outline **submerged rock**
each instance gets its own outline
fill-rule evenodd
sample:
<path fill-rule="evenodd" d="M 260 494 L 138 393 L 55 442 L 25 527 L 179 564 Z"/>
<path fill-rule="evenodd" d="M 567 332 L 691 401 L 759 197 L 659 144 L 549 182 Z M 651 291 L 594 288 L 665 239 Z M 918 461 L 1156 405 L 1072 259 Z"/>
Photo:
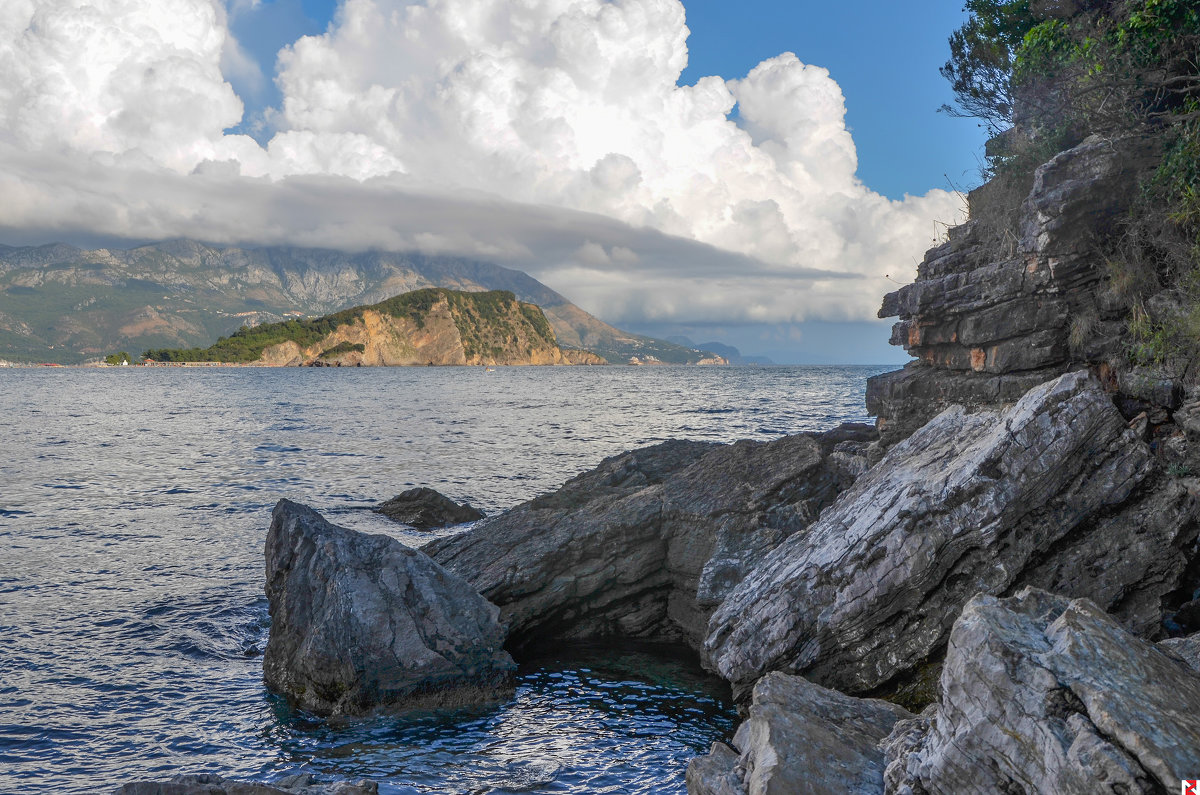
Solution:
<path fill-rule="evenodd" d="M 691 760 L 686 775 L 689 795 L 780 795 L 803 792 L 815 795 L 833 795 L 882 793 L 886 758 L 878 743 L 889 735 L 897 721 L 914 717 L 904 709 L 884 701 L 858 699 L 819 686 L 798 677 L 772 672 L 756 682 L 748 718 L 738 729 L 733 743 L 741 753 L 717 742 L 709 755 Z"/>
<path fill-rule="evenodd" d="M 975 593 L 1000 593 L 1025 581 L 1052 582 L 1074 596 L 1095 596 L 1143 631 L 1151 631 L 1159 620 L 1161 598 L 1177 588 L 1188 561 L 1180 549 L 1196 537 L 1196 501 L 1183 490 L 1154 491 L 1148 478 L 1155 467 L 1148 445 L 1131 430 L 1108 398 L 1086 374 L 1077 371 L 1035 388 L 1009 410 L 973 413 L 952 407 L 893 449 L 804 531 L 795 533 L 770 553 L 730 594 L 711 619 L 704 651 L 708 664 L 742 691 L 767 671 L 784 669 L 851 693 L 865 693 L 893 682 L 940 654 L 956 615 Z"/>
<path fill-rule="evenodd" d="M 808 526 L 865 467 L 864 448 L 876 436 L 870 426 L 847 426 L 825 435 L 798 435 L 767 443 L 745 441 L 730 445 L 674 441 L 612 457 L 554 491 L 480 523 L 463 535 L 435 540 L 423 547 L 432 558 L 465 579 L 501 608 L 514 648 L 558 638 L 583 638 L 609 635 L 679 641 L 699 646 L 710 612 L 771 548 Z"/>
<path fill-rule="evenodd" d="M 505 632 L 498 620 L 499 611 L 464 581 L 444 570 L 426 555 L 384 535 L 368 535 L 332 525 L 310 508 L 283 499 L 276 505 L 266 544 L 266 592 L 270 603 L 271 627 L 263 664 L 266 684 L 303 709 L 326 715 L 361 713 L 376 706 L 452 706 L 497 698 L 508 687 L 515 664 L 503 647 Z"/>
<path fill-rule="evenodd" d="M 888 740 L 887 791 L 905 795 L 942 793 L 1051 792 L 1069 795 L 1100 792 L 1139 793 L 1175 791 L 1180 780 L 1200 772 L 1200 676 L 1172 656 L 1132 635 L 1088 600 L 1070 600 L 1028 588 L 1012 598 L 977 597 L 968 604 L 952 629 L 937 706 L 920 718 L 898 724 Z"/>
<path fill-rule="evenodd" d="M 113 795 L 377 795 L 378 785 L 370 781 L 340 782 L 322 784 L 314 783 L 309 774 L 297 774 L 269 784 L 258 782 L 235 781 L 212 774 L 186 774 L 177 776 L 165 781 L 153 782 L 145 781 L 126 784 L 115 791 Z"/>
<path fill-rule="evenodd" d="M 422 487 L 418 487 L 406 491 L 382 503 L 373 510 L 392 520 L 420 530 L 432 529 L 475 521 L 484 518 L 484 513 L 465 503 L 461 504 L 455 502 L 433 489 Z"/>

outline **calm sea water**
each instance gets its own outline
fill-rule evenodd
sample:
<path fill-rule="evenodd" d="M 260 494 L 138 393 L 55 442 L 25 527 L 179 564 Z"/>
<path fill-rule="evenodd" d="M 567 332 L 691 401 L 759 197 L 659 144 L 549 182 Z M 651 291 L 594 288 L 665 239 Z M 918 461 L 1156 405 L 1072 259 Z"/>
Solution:
<path fill-rule="evenodd" d="M 271 507 L 281 496 L 310 504 L 336 523 L 422 542 L 365 508 L 412 486 L 428 485 L 494 513 L 551 488 L 614 453 L 669 438 L 733 441 L 827 428 L 843 420 L 863 420 L 864 380 L 884 367 L 644 368 L 542 368 L 238 369 L 0 370 L 0 792 L 106 792 L 129 780 L 200 771 L 267 781 L 304 770 L 324 779 L 373 778 L 385 793 L 591 792 L 682 793 L 685 761 L 731 733 L 735 719 L 724 685 L 704 675 L 691 660 L 640 648 L 576 648 L 522 663 L 518 689 L 509 703 L 462 712 L 375 717 L 334 726 L 291 711 L 261 686 L 261 654 L 268 628 L 261 553 Z"/>

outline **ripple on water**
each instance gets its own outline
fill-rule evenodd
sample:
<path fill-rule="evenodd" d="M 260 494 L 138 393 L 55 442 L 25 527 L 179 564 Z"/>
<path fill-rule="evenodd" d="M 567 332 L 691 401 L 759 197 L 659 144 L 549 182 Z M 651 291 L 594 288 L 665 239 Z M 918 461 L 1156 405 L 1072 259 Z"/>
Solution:
<path fill-rule="evenodd" d="M 361 369 L 331 375 L 305 369 L 192 371 L 176 368 L 133 372 L 13 370 L 0 378 L 0 409 L 10 421 L 0 426 L 0 501 L 0 638 L 0 791 L 106 792 L 129 778 L 165 777 L 182 770 L 270 781 L 301 769 L 334 778 L 375 777 L 385 793 L 511 792 L 682 793 L 685 760 L 732 731 L 734 716 L 722 686 L 704 677 L 691 662 L 638 649 L 578 649 L 525 662 L 511 700 L 476 711 L 383 717 L 333 725 L 291 712 L 263 689 L 261 667 L 268 622 L 262 582 L 262 550 L 271 507 L 280 496 L 311 504 L 342 525 L 393 535 L 416 546 L 426 539 L 363 509 L 412 486 L 427 485 L 493 513 L 547 490 L 620 451 L 676 437 L 723 442 L 825 428 L 844 420 L 861 420 L 864 378 L 884 368 L 500 368 L 485 378 L 472 368 Z"/>

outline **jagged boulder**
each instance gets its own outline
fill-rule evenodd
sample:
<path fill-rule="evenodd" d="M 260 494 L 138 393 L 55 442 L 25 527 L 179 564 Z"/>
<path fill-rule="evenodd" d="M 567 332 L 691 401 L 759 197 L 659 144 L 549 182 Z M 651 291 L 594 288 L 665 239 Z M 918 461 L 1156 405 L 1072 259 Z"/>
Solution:
<path fill-rule="evenodd" d="M 612 457 L 554 491 L 482 522 L 463 535 L 434 540 L 424 547 L 432 558 L 465 579 L 502 609 L 502 618 L 510 627 L 510 648 L 557 638 L 577 638 L 613 635 L 687 642 L 698 647 L 710 612 L 768 551 L 806 526 L 865 468 L 864 447 L 875 437 L 873 429 L 862 425 L 845 427 L 825 435 L 798 435 L 767 443 L 745 441 L 730 445 L 674 441 Z"/>
<path fill-rule="evenodd" d="M 113 795 L 376 795 L 378 788 L 376 783 L 363 780 L 354 782 L 314 783 L 309 774 L 297 774 L 269 784 L 264 783 L 230 780 L 214 774 L 183 774 L 164 781 L 145 781 L 126 784 L 115 791 Z"/>
<path fill-rule="evenodd" d="M 387 536 L 363 534 L 331 524 L 310 508 L 283 499 L 276 505 L 266 543 L 266 589 L 271 617 L 270 637 L 264 655 L 264 678 L 268 686 L 302 708 L 320 714 L 354 714 L 379 706 L 451 706 L 497 698 L 507 690 L 515 664 L 503 647 L 506 632 L 498 619 L 499 610 L 461 579 L 447 572 L 423 554 Z"/>
<path fill-rule="evenodd" d="M 423 487 L 418 487 L 406 491 L 382 503 L 373 510 L 396 522 L 408 525 L 416 529 L 425 530 L 476 521 L 484 517 L 484 513 L 465 503 L 459 504 L 434 489 Z"/>
<path fill-rule="evenodd" d="M 1009 410 L 971 413 L 952 407 L 889 452 L 812 525 L 781 543 L 734 589 L 712 617 L 703 651 L 708 664 L 742 691 L 769 670 L 785 670 L 847 692 L 862 693 L 895 683 L 938 655 L 961 608 L 975 593 L 1001 593 L 1028 578 L 1055 582 L 1075 596 L 1096 596 L 1144 631 L 1159 619 L 1159 600 L 1178 586 L 1187 562 L 1180 548 L 1195 538 L 1195 499 L 1174 491 L 1161 498 L 1152 487 L 1153 459 L 1148 445 L 1132 431 L 1099 386 L 1084 372 L 1075 372 L 1035 388 Z M 1066 559 L 1086 553 L 1087 568 L 1076 583 L 1066 573 L 1077 570 Z M 1110 518 L 1124 513 L 1140 517 L 1136 538 L 1128 537 L 1128 526 Z M 1157 500 L 1162 517 L 1136 507 L 1144 500 Z"/>
<path fill-rule="evenodd" d="M 793 676 L 772 672 L 756 682 L 748 718 L 738 729 L 733 743 L 740 752 L 716 742 L 710 754 L 690 761 L 686 775 L 689 795 L 780 795 L 803 792 L 813 795 L 864 795 L 882 792 L 886 757 L 879 745 L 898 721 L 914 717 L 902 708 L 884 701 L 853 698 Z"/>
<path fill-rule="evenodd" d="M 1200 769 L 1200 676 L 1172 656 L 1132 635 L 1088 600 L 1069 600 L 1031 588 L 1005 600 L 983 595 L 969 602 L 952 629 L 937 705 L 919 718 L 899 723 L 884 744 L 888 754 L 887 791 L 899 795 L 1015 792 L 1077 794 L 1171 792 Z"/>

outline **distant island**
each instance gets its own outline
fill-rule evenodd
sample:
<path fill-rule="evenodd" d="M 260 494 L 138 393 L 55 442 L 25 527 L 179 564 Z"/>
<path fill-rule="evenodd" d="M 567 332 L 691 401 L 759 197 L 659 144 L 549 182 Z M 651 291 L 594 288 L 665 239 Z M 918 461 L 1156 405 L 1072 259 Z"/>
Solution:
<path fill-rule="evenodd" d="M 442 288 L 426 288 L 399 295 L 376 304 L 360 306 L 319 317 L 242 327 L 207 348 L 149 349 L 142 356 L 152 363 L 227 363 L 281 366 L 527 365 L 606 364 L 606 360 L 590 351 L 561 347 L 540 307 L 519 301 L 511 291 L 466 292 Z"/>

